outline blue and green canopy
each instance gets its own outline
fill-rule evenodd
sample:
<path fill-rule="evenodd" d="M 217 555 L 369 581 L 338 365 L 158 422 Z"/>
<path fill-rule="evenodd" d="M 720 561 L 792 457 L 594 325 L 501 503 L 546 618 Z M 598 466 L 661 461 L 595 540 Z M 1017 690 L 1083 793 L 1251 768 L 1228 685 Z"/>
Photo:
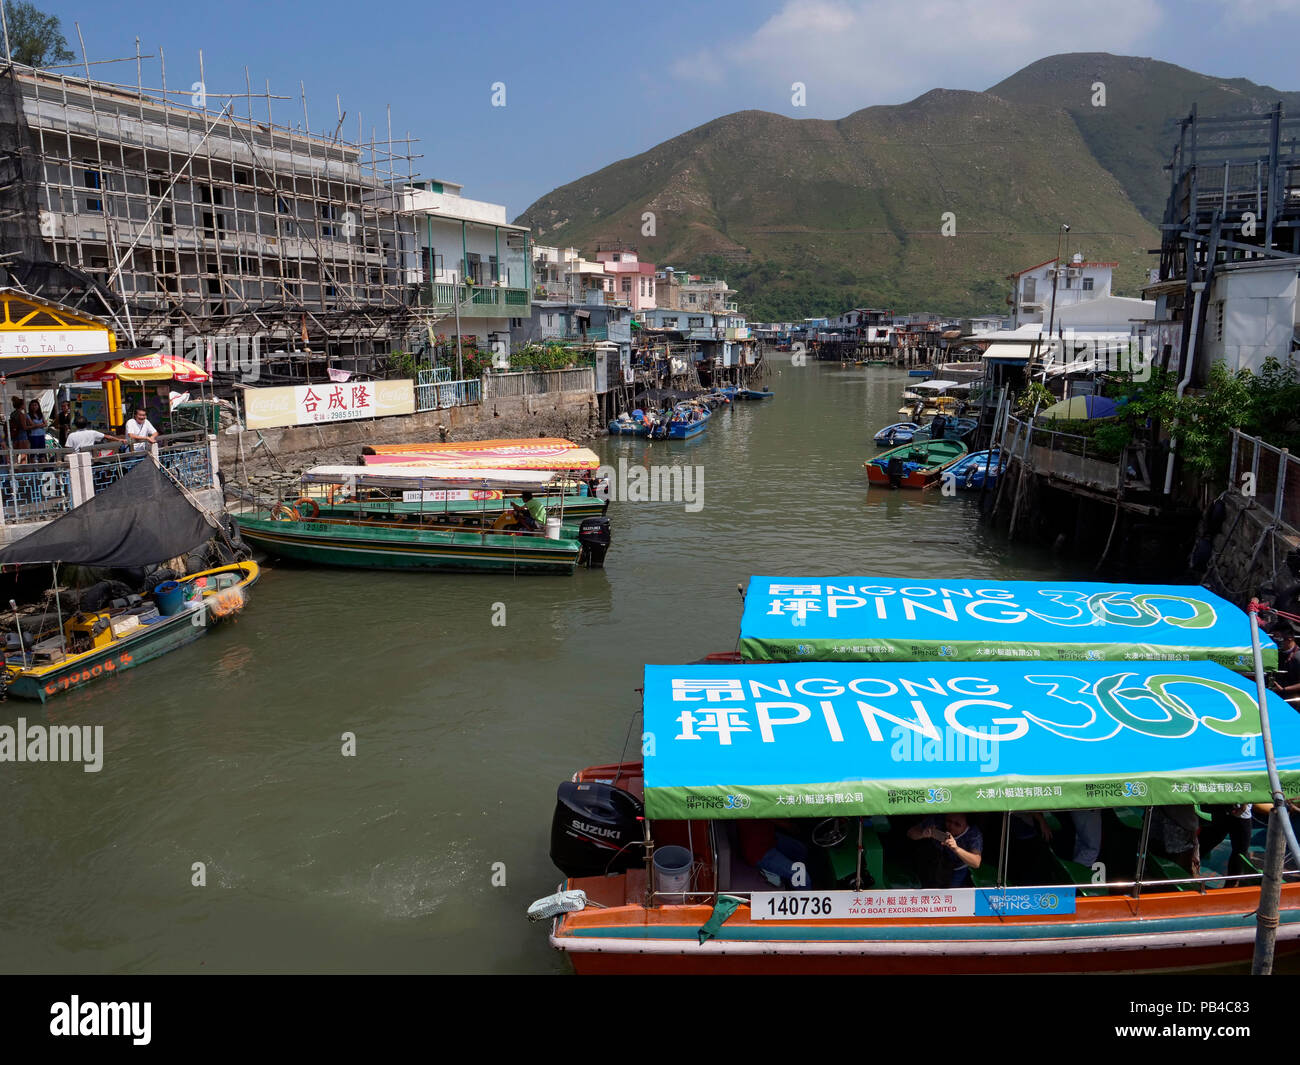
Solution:
<path fill-rule="evenodd" d="M 749 584 L 741 626 L 740 651 L 749 661 L 1014 661 L 1026 664 L 1052 661 L 1181 662 L 1209 660 L 1239 671 L 1253 669 L 1249 619 L 1241 609 L 1200 586 L 966 580 L 903 580 L 868 577 L 804 578 L 754 576 Z M 1265 668 L 1276 668 L 1276 646 L 1266 636 L 1261 639 Z"/>
<path fill-rule="evenodd" d="M 644 690 L 644 784 L 647 817 L 664 819 L 775 818 L 1088 808 L 1269 800 L 1254 683 L 1212 662 L 1175 663 L 827 663 L 646 666 Z M 1300 794 L 1300 716 L 1271 692 L 1268 704 L 1278 765 L 1288 795 Z"/>

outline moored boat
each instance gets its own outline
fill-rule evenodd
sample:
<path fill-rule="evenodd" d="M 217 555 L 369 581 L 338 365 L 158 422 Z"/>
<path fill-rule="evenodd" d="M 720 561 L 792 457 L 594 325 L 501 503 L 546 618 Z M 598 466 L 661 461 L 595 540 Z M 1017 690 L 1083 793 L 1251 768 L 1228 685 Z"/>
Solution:
<path fill-rule="evenodd" d="M 246 561 L 199 572 L 179 580 L 132 605 L 102 610 L 76 612 L 65 621 L 61 631 L 36 640 L 31 649 L 5 654 L 3 680 L 6 695 L 41 701 L 141 665 L 200 638 L 218 624 L 240 612 L 245 607 L 247 591 L 261 574 L 257 562 Z"/>
<path fill-rule="evenodd" d="M 891 448 L 910 443 L 914 436 L 922 427 L 919 423 L 909 421 L 892 424 L 881 429 L 874 434 L 873 441 L 878 446 Z"/>
<path fill-rule="evenodd" d="M 967 452 L 966 446 L 958 441 L 944 439 L 936 441 L 917 441 L 888 451 L 864 463 L 871 484 L 917 489 L 929 488 L 938 482 L 944 470 Z"/>
<path fill-rule="evenodd" d="M 990 486 L 996 484 L 997 479 L 1005 465 L 1005 458 L 998 448 L 970 453 L 956 462 L 945 473 L 951 475 L 953 482 L 959 491 L 975 491 L 983 487 L 986 483 Z"/>
<path fill-rule="evenodd" d="M 61 604 L 34 630 L 17 625 L 17 646 L 4 654 L 1 684 L 13 696 L 41 701 L 138 666 L 197 639 L 244 608 L 248 589 L 258 580 L 260 570 L 254 561 L 236 561 L 169 581 L 158 573 L 148 595 L 129 594 L 106 602 L 81 600 L 82 609 L 64 616 Z M 123 569 L 155 565 L 186 554 L 216 536 L 226 557 L 236 558 L 236 542 L 212 515 L 199 509 L 154 460 L 137 462 L 128 472 L 84 503 L 0 551 L 0 565 L 66 564 Z"/>
<path fill-rule="evenodd" d="M 759 390 L 744 388 L 740 388 L 735 391 L 734 399 L 744 401 L 751 401 L 771 399 L 775 397 L 775 392 L 770 390 Z"/>
<path fill-rule="evenodd" d="M 343 494 L 321 502 L 309 495 L 243 511 L 238 516 L 240 532 L 249 543 L 271 555 L 304 563 L 361 568 L 525 574 L 571 574 L 576 566 L 601 567 L 610 542 L 608 518 L 593 516 L 582 518 L 577 525 L 564 525 L 563 493 L 549 498 L 557 501 L 554 512 L 548 504 L 546 528 L 527 528 L 513 517 L 518 510 L 448 515 L 437 499 L 424 511 L 424 496 L 481 477 L 481 491 L 504 490 L 532 484 L 541 487 L 553 475 L 540 471 L 460 471 L 427 467 L 383 468 L 380 472 L 371 467 L 317 467 L 303 474 L 303 485 L 335 487 Z M 358 499 L 358 493 L 378 490 L 414 494 L 413 504 L 396 511 L 382 509 L 373 497 Z M 567 479 L 555 478 L 559 485 L 568 485 Z"/>

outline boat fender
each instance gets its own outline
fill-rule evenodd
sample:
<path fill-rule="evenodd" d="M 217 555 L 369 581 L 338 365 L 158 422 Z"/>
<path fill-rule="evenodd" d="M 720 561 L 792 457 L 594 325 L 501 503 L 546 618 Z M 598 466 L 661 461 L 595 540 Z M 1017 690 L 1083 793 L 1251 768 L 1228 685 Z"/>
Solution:
<path fill-rule="evenodd" d="M 278 503 L 271 509 L 271 516 L 273 520 L 284 521 L 301 521 L 301 513 L 293 506 L 289 506 L 282 503 Z"/>
<path fill-rule="evenodd" d="M 304 496 L 297 499 L 294 505 L 295 510 L 300 514 L 305 514 L 310 518 L 315 518 L 319 516 L 320 510 L 319 506 L 313 499 Z"/>

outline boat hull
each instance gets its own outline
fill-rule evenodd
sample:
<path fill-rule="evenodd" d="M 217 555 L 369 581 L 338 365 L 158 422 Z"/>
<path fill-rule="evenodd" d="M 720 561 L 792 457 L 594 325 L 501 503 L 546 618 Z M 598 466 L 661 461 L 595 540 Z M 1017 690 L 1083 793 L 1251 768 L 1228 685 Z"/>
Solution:
<path fill-rule="evenodd" d="M 571 575 L 580 555 L 580 545 L 574 540 L 551 540 L 544 537 L 456 532 L 448 530 L 394 530 L 386 526 L 342 525 L 308 521 L 277 521 L 272 518 L 239 518 L 240 535 L 252 545 L 275 557 L 309 564 L 351 568 L 519 574 Z"/>
<path fill-rule="evenodd" d="M 695 934 L 710 915 L 709 907 L 662 907 L 653 914 L 635 906 L 641 921 L 584 928 L 579 935 L 565 929 L 586 914 L 565 915 L 551 932 L 550 944 L 568 955 L 577 972 L 595 974 L 672 973 L 710 975 L 740 973 L 894 975 L 979 975 L 1161 972 L 1249 963 L 1253 950 L 1258 890 L 1231 889 L 1236 906 L 1210 913 L 1195 913 L 1207 897 L 1193 893 L 1143 897 L 1138 917 L 1131 913 L 1133 900 L 1116 896 L 1098 901 L 1127 914 L 1108 920 L 1011 924 L 992 919 L 984 924 L 900 922 L 868 930 L 831 921 L 830 927 L 784 922 L 750 922 L 738 916 L 723 926 L 720 935 L 701 946 Z M 1300 885 L 1288 885 L 1285 891 L 1276 948 L 1279 956 L 1300 954 Z"/>

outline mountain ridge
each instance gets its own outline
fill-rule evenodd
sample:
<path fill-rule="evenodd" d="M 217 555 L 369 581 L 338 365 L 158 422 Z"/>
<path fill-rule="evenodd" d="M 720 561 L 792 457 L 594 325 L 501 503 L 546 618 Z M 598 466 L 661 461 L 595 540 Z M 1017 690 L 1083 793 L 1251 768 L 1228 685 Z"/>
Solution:
<path fill-rule="evenodd" d="M 522 211 L 516 222 L 531 226 L 540 243 L 587 247 L 604 240 L 630 241 L 646 261 L 724 275 L 740 293 L 741 308 L 757 319 L 789 319 L 862 305 L 972 313 L 1005 309 L 1006 274 L 1055 255 L 1060 223 L 1071 222 L 1071 250 L 1121 263 L 1115 274 L 1115 294 L 1136 295 L 1153 259 L 1168 178 L 1160 171 L 1184 102 L 1203 99 L 1202 113 L 1267 109 L 1275 98 L 1300 109 L 1300 93 L 1284 93 L 1240 79 L 1217 79 L 1156 60 L 1073 52 L 1036 61 L 985 91 L 934 88 L 903 104 L 871 105 L 837 119 L 796 118 L 758 109 L 726 114 L 553 190 Z M 1106 84 L 1105 107 L 1092 107 L 1097 81 Z M 956 236 L 940 233 L 947 211 L 955 216 Z M 654 234 L 642 232 L 645 213 L 654 215 Z"/>

